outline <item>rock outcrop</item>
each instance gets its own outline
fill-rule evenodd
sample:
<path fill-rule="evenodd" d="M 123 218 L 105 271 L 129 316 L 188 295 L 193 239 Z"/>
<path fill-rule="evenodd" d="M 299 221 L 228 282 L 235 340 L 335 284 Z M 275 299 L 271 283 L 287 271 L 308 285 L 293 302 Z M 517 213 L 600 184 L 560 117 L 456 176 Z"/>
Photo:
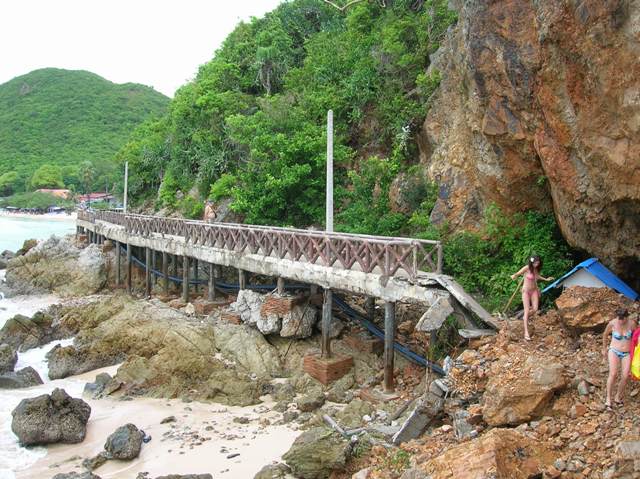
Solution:
<path fill-rule="evenodd" d="M 78 443 L 84 440 L 86 432 L 86 427 L 92 408 L 83 400 L 70 397 L 64 390 L 56 388 L 50 395 L 43 395 L 29 399 L 23 399 L 12 412 L 13 419 L 10 427 L 23 446 L 57 443 Z"/>
<path fill-rule="evenodd" d="M 258 329 L 263 335 L 276 334 L 286 338 L 307 338 L 313 334 L 313 328 L 317 321 L 317 312 L 315 308 L 302 298 L 272 294 L 265 295 L 249 290 L 240 290 L 236 302 L 231 305 L 231 309 L 239 313 L 243 322 Z"/>
<path fill-rule="evenodd" d="M 7 344 L 0 344 L 0 374 L 8 373 L 13 371 L 18 358 L 15 348 Z"/>
<path fill-rule="evenodd" d="M 34 368 L 29 366 L 14 372 L 10 372 L 0 375 L 0 389 L 14 389 L 25 388 L 43 384 L 43 382 L 39 374 Z"/>
<path fill-rule="evenodd" d="M 46 240 L 40 242 L 26 253 L 11 260 L 7 266 L 6 277 L 6 284 L 10 291 L 21 294 L 30 293 L 52 292 L 65 296 L 82 296 L 97 293 L 107 282 L 105 257 L 98 245 L 90 245 L 85 248 L 81 248 L 76 245 L 71 237 L 59 238 L 54 236 Z"/>
<path fill-rule="evenodd" d="M 512 0 L 501 1 L 457 0 L 451 2 L 460 19 L 432 60 L 432 68 L 441 71 L 442 80 L 418 140 L 422 161 L 430 177 L 439 184 L 439 197 L 431 218 L 437 225 L 446 222 L 452 227 L 477 228 L 486 207 L 493 202 L 507 212 L 533 210 L 554 211 L 563 234 L 570 244 L 587 251 L 632 280 L 640 262 L 640 96 L 638 50 L 640 46 L 640 4 L 623 0 L 571 2 Z"/>
<path fill-rule="evenodd" d="M 492 477 L 498 479 L 528 479 L 534 477 L 542 477 L 555 458 L 555 454 L 542 444 L 513 429 L 493 429 L 481 437 L 449 449 L 443 454 L 419 467 L 432 477 L 440 479 L 476 479 Z"/>
<path fill-rule="evenodd" d="M 327 479 L 333 471 L 344 469 L 351 452 L 351 444 L 336 433 L 323 427 L 317 427 L 306 431 L 297 438 L 287 453 L 283 454 L 283 459 L 291 469 L 294 475 L 303 479 Z"/>
<path fill-rule="evenodd" d="M 135 425 L 129 423 L 120 427 L 107 438 L 104 448 L 110 457 L 114 459 L 127 460 L 135 459 L 140 453 L 144 433 L 138 429 Z"/>
<path fill-rule="evenodd" d="M 565 387 L 566 383 L 562 373 L 564 368 L 562 364 L 550 362 L 534 355 L 529 357 L 524 365 L 514 367 L 511 358 L 507 355 L 493 365 L 490 379 L 486 387 L 484 397 L 483 418 L 490 426 L 516 425 L 529 421 L 540 416 L 546 407 L 550 404 L 555 392 Z"/>
<path fill-rule="evenodd" d="M 591 288 L 576 286 L 565 290 L 556 301 L 560 317 L 565 325 L 570 329 L 579 333 L 592 330 L 600 332 L 604 330 L 608 322 L 615 318 L 616 309 L 623 308 L 633 309 L 633 305 L 631 301 L 609 288 Z"/>
<path fill-rule="evenodd" d="M 0 342 L 4 343 L 15 349 L 22 351 L 37 347 L 58 339 L 61 339 L 69 333 L 53 327 L 54 318 L 49 314 L 45 312 L 38 312 L 31 318 L 21 315 L 16 315 L 6 321 L 0 331 Z"/>

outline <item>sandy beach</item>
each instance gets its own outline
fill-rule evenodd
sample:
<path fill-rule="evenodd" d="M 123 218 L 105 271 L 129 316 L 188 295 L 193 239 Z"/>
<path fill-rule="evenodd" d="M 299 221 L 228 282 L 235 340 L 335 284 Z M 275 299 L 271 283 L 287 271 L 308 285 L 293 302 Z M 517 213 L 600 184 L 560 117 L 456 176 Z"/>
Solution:
<path fill-rule="evenodd" d="M 12 218 L 31 219 L 35 220 L 58 221 L 75 221 L 77 217 L 76 211 L 70 214 L 62 213 L 51 213 L 37 214 L 19 213 L 15 213 L 0 209 L 0 217 Z"/>
<path fill-rule="evenodd" d="M 140 457 L 131 461 L 109 461 L 94 472 L 103 478 L 134 478 L 139 472 L 148 472 L 151 477 L 168 474 L 211 473 L 214 477 L 241 478 L 251 478 L 265 465 L 278 460 L 288 449 L 299 432 L 286 426 L 266 425 L 265 419 L 274 422 L 280 418 L 281 414 L 267 410 L 274 404 L 266 402 L 256 406 L 243 407 L 232 407 L 209 403 L 192 402 L 188 403 L 177 400 L 142 398 L 126 401 L 115 399 L 92 400 L 85 397 L 92 409 L 85 440 L 81 444 L 71 445 L 58 444 L 47 447 L 47 454 L 28 468 L 16 473 L 17 478 L 49 477 L 61 472 L 82 471 L 80 464 L 83 458 L 93 457 L 102 450 L 105 440 L 116 428 L 129 422 L 133 423 L 152 437 L 151 441 L 143 445 Z M 116 366 L 74 377 L 69 379 L 91 381 L 97 372 L 105 371 L 114 374 Z M 175 415 L 176 421 L 161 424 L 162 419 Z M 241 424 L 234 422 L 234 418 L 247 418 L 249 423 Z"/>

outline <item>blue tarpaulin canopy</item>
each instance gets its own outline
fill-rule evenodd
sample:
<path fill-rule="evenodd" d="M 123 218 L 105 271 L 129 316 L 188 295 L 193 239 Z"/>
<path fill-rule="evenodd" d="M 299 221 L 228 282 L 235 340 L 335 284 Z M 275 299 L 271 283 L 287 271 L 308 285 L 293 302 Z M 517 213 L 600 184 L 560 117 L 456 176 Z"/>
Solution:
<path fill-rule="evenodd" d="M 561 286 L 573 286 L 578 285 L 596 287 L 608 287 L 634 301 L 638 299 L 639 294 L 607 268 L 599 262 L 598 258 L 591 258 L 579 264 L 566 274 L 545 288 L 542 293 Z"/>

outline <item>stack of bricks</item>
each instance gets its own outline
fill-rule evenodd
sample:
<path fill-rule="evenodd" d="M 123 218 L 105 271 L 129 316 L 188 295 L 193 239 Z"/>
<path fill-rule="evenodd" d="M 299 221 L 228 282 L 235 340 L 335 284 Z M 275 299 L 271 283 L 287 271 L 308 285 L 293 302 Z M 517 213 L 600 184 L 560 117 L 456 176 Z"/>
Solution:
<path fill-rule="evenodd" d="M 326 385 L 341 378 L 350 371 L 354 364 L 352 357 L 335 354 L 330 358 L 322 358 L 319 353 L 313 353 L 305 356 L 303 362 L 303 370 L 308 374 L 323 384 Z"/>
<path fill-rule="evenodd" d="M 265 300 L 262 306 L 261 311 L 262 317 L 266 317 L 271 314 L 281 318 L 291 312 L 294 306 L 305 303 L 305 298 L 301 296 L 292 297 L 288 296 L 284 297 L 275 295 L 270 295 Z"/>

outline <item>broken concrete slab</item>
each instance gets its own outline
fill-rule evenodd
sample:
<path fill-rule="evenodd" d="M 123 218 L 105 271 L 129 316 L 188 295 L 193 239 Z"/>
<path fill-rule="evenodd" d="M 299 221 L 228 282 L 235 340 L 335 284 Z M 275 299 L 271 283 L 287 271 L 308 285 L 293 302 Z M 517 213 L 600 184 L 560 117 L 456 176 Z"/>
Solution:
<path fill-rule="evenodd" d="M 429 392 L 427 392 L 423 397 L 418 400 L 416 406 L 399 430 L 393 437 L 392 441 L 394 445 L 398 445 L 404 442 L 420 437 L 424 432 L 428 426 L 439 414 L 443 408 L 444 400 L 441 398 Z"/>
<path fill-rule="evenodd" d="M 428 309 L 422 316 L 418 322 L 415 329 L 419 331 L 429 332 L 438 330 L 442 325 L 449 315 L 451 315 L 454 311 L 450 298 L 451 297 L 442 297 L 435 300 Z"/>

